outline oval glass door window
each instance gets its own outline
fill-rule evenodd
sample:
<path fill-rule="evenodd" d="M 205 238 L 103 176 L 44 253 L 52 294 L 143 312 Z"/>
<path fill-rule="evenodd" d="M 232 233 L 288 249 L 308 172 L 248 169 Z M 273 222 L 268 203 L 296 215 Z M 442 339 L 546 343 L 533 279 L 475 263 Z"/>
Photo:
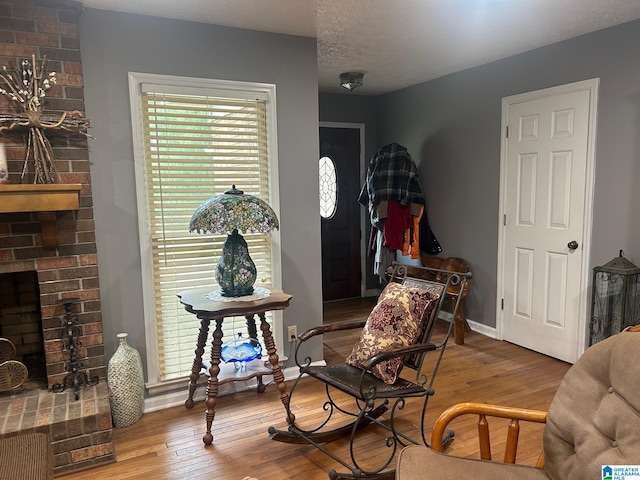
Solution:
<path fill-rule="evenodd" d="M 334 162 L 330 157 L 324 156 L 319 160 L 319 176 L 320 198 L 320 213 L 323 218 L 331 218 L 335 213 L 337 206 L 337 180 L 336 167 Z"/>

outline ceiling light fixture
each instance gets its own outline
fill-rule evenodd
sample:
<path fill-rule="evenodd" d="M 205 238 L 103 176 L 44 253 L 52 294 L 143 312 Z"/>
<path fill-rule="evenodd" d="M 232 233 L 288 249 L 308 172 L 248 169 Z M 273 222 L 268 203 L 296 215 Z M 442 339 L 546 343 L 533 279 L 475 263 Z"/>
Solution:
<path fill-rule="evenodd" d="M 354 89 L 363 85 L 363 79 L 364 73 L 358 72 L 345 72 L 340 74 L 340 80 L 341 86 L 351 91 L 355 90 Z"/>

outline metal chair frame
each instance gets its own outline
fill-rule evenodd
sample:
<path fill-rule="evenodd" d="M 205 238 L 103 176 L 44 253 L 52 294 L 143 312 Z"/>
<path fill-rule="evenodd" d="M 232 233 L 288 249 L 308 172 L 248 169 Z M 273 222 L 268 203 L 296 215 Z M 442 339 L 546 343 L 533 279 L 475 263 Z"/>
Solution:
<path fill-rule="evenodd" d="M 382 479 L 393 479 L 395 474 L 394 459 L 400 448 L 410 444 L 428 444 L 425 429 L 425 415 L 429 398 L 434 394 L 433 383 L 453 327 L 453 321 L 461 300 L 458 293 L 462 291 L 471 274 L 424 267 L 417 267 L 394 263 L 388 280 L 412 286 L 439 286 L 440 296 L 429 318 L 424 319 L 423 330 L 416 343 L 394 351 L 382 353 L 370 358 L 365 370 L 345 364 L 314 366 L 308 357 L 301 361 L 299 355 L 301 348 L 308 340 L 325 333 L 363 328 L 367 320 L 334 323 L 313 328 L 301 334 L 295 352 L 295 360 L 300 373 L 290 390 L 290 403 L 301 379 L 307 375 L 325 384 L 326 400 L 322 406 L 324 417 L 315 427 L 305 428 L 295 421 L 285 431 L 269 427 L 271 439 L 287 443 L 312 445 L 342 465 L 348 471 L 343 474 L 331 469 L 328 473 L 330 479 L 352 479 L 359 478 Z M 362 459 L 358 457 L 356 447 L 360 431 L 370 423 L 379 426 L 389 432 L 384 441 L 390 452 L 376 467 L 365 467 Z M 398 356 L 405 357 L 405 367 L 414 371 L 416 377 L 411 381 L 399 377 L 393 385 L 387 384 L 369 372 L 376 364 Z M 398 429 L 397 415 L 405 408 L 407 398 L 423 398 L 420 426 L 420 438 L 416 439 Z M 432 334 L 443 303 L 450 300 L 453 294 L 456 299 L 451 318 L 443 338 L 436 343 L 432 343 Z M 346 436 L 349 438 L 349 459 L 343 459 L 328 449 L 325 444 Z M 421 372 L 426 354 L 436 355 L 432 370 L 429 375 Z M 349 408 L 333 394 L 338 391 L 348 395 L 354 403 Z M 344 415 L 352 419 L 351 423 L 336 426 L 336 415 L 340 417 Z M 453 440 L 453 432 L 448 430 L 443 441 L 447 443 Z M 380 416 L 389 410 L 388 420 L 381 420 Z M 295 418 L 287 405 L 289 418 Z"/>

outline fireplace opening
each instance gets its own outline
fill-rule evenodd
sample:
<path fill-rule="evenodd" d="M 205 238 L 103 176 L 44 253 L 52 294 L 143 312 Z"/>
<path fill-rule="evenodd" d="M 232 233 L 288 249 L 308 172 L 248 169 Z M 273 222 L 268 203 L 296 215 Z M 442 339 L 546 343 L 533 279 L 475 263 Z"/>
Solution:
<path fill-rule="evenodd" d="M 42 322 L 39 285 L 36 271 L 26 271 L 0 274 L 0 337 L 8 340 L 15 346 L 16 352 L 13 360 L 19 361 L 25 365 L 28 371 L 28 379 L 19 389 L 47 388 L 47 377 Z"/>

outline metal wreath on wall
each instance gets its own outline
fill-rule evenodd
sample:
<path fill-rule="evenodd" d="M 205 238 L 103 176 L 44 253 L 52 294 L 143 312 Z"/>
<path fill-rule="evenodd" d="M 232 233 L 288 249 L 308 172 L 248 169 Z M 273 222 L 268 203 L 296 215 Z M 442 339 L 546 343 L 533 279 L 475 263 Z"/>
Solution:
<path fill-rule="evenodd" d="M 4 135 L 10 132 L 26 132 L 26 154 L 21 176 L 22 183 L 28 173 L 33 173 L 33 183 L 55 183 L 59 176 L 55 165 L 52 146 L 45 133 L 52 132 L 80 134 L 92 138 L 87 132 L 91 122 L 79 111 L 63 111 L 62 113 L 48 114 L 43 113 L 43 101 L 46 91 L 56 84 L 56 72 L 45 73 L 46 57 L 37 62 L 34 55 L 29 59 L 18 60 L 18 68 L 11 70 L 4 66 L 0 72 L 1 87 L 0 93 L 19 105 L 19 112 L 15 113 L 0 112 L 0 134 Z"/>

